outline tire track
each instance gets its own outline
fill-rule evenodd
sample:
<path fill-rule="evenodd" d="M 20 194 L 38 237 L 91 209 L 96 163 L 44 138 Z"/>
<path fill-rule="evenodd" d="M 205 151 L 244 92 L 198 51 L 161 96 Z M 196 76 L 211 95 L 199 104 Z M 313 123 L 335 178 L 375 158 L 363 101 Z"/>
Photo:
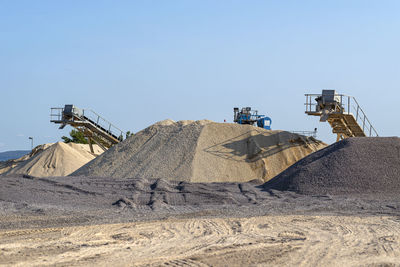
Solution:
<path fill-rule="evenodd" d="M 355 216 L 330 216 L 279 215 L 244 218 L 220 218 L 170 219 L 158 221 L 41 229 L 26 229 L 0 232 L 0 261 L 10 265 L 41 265 L 45 263 L 51 265 L 93 265 L 101 263 L 111 265 L 158 266 L 212 266 L 219 265 L 232 266 L 245 265 L 326 266 L 348 266 L 368 264 L 381 265 L 399 263 L 400 253 L 400 224 L 394 217 L 382 216 L 359 217 Z"/>

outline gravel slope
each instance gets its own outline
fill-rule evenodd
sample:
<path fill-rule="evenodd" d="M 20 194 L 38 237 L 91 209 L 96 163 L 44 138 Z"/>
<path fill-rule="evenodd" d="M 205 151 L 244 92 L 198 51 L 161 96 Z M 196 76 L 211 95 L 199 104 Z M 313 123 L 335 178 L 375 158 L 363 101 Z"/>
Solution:
<path fill-rule="evenodd" d="M 368 137 L 364 138 L 349 138 L 333 144 L 304 158 L 268 182 L 263 186 L 267 189 L 288 190 L 304 194 L 379 194 L 383 195 L 400 193 L 400 138 L 396 137 L 377 137 L 371 138 Z"/>
<path fill-rule="evenodd" d="M 245 182 L 253 180 L 267 181 L 303 157 L 326 146 L 325 144 L 314 139 L 283 131 L 271 131 L 252 126 L 227 123 L 216 123 L 208 121 L 189 121 L 175 122 L 168 120 L 154 124 L 110 149 L 97 158 L 71 174 L 72 176 L 109 177 L 119 178 L 124 177 L 155 179 L 160 178 L 170 180 L 193 182 Z"/>

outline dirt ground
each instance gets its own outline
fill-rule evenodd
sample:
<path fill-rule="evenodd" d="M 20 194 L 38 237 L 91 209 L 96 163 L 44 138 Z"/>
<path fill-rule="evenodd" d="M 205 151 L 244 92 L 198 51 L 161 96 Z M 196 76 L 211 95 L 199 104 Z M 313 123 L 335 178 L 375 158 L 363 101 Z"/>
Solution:
<path fill-rule="evenodd" d="M 400 216 L 332 216 L 286 215 L 284 216 L 267 216 L 244 218 L 201 218 L 169 219 L 157 221 L 81 226 L 7 230 L 0 231 L 0 264 L 5 265 L 36 266 L 56 265 L 61 266 L 91 265 L 108 266 L 156 266 L 160 265 L 173 266 L 241 266 L 264 265 L 274 266 L 278 265 L 291 266 L 392 266 L 400 263 Z"/>
<path fill-rule="evenodd" d="M 400 266 L 400 198 L 396 195 L 304 195 L 286 191 L 268 190 L 256 183 L 190 183 L 169 181 L 161 179 L 61 177 L 38 178 L 27 176 L 2 176 L 0 182 L 0 265 L 9 266 L 192 266 Z"/>

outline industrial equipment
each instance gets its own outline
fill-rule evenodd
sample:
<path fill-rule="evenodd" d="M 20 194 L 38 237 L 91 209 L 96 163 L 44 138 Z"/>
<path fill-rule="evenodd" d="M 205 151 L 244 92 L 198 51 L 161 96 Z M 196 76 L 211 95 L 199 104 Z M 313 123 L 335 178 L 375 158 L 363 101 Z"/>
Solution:
<path fill-rule="evenodd" d="M 93 152 L 92 142 L 94 142 L 100 146 L 104 151 L 113 145 L 118 143 L 123 140 L 124 132 L 103 118 L 92 110 L 78 108 L 69 104 L 64 106 L 64 108 L 51 108 L 51 122 L 62 125 L 58 129 L 63 129 L 68 124 L 75 128 L 79 131 L 83 133 L 88 140 L 92 154 Z"/>
<path fill-rule="evenodd" d="M 257 110 L 251 110 L 251 107 L 247 107 L 243 108 L 239 112 L 239 108 L 235 107 L 234 110 L 234 122 L 241 124 L 257 125 L 258 127 L 263 128 L 271 131 L 271 127 L 272 119 L 264 115 L 260 115 Z"/>
<path fill-rule="evenodd" d="M 292 133 L 298 134 L 300 135 L 307 136 L 315 138 L 317 138 L 317 128 L 314 128 L 314 131 L 289 131 Z"/>
<path fill-rule="evenodd" d="M 312 116 L 319 116 L 321 122 L 328 121 L 332 128 L 333 133 L 337 134 L 337 141 L 350 137 L 378 136 L 377 132 L 370 122 L 354 97 L 341 94 L 336 94 L 336 90 L 322 90 L 322 94 L 306 94 L 306 104 L 305 102 L 306 109 L 305 113 Z M 312 102 L 313 97 L 316 103 Z"/>

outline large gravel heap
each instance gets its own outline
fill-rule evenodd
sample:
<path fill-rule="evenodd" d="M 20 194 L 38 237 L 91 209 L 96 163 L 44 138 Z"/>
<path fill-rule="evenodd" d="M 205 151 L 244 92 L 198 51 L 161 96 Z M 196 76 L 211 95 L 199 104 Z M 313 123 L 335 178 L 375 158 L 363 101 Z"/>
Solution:
<path fill-rule="evenodd" d="M 205 120 L 199 121 L 179 121 L 165 120 L 147 128 L 110 149 L 72 174 L 74 176 L 94 176 L 101 177 L 162 179 L 192 182 L 246 182 L 252 180 L 267 181 L 300 159 L 326 146 L 325 144 L 314 139 L 283 131 L 271 131 L 252 126 L 227 123 L 217 123 Z"/>
<path fill-rule="evenodd" d="M 350 138 L 336 143 L 304 158 L 265 184 L 263 185 L 267 189 L 287 190 L 305 194 L 311 194 L 315 195 L 328 194 L 368 194 L 372 193 L 391 194 L 400 194 L 400 138 L 394 137 L 381 138 L 379 137 L 369 138 Z"/>

